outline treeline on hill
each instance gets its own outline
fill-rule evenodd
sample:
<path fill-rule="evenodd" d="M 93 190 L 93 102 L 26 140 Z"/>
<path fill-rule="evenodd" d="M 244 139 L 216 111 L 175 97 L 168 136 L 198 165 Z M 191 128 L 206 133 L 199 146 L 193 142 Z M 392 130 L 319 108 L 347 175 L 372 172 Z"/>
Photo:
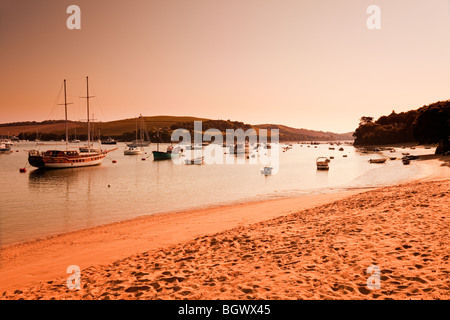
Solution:
<path fill-rule="evenodd" d="M 170 143 L 172 132 L 177 129 L 185 129 L 189 131 L 193 141 L 194 121 L 188 122 L 178 122 L 168 127 L 159 128 L 159 129 L 153 127 L 148 129 L 148 134 L 151 142 L 157 142 Z M 245 131 L 252 128 L 252 125 L 237 121 L 223 120 L 209 120 L 202 122 L 202 131 L 205 131 L 209 129 L 217 129 L 225 134 L 227 129 L 234 129 L 232 130 L 242 129 Z M 18 135 L 18 139 L 32 141 L 38 139 L 44 141 L 48 141 L 52 140 L 56 141 L 61 140 L 65 140 L 65 133 L 44 133 L 30 132 L 23 132 Z M 136 131 L 131 131 L 129 132 L 125 132 L 119 135 L 107 135 L 110 137 L 118 141 L 132 141 L 136 139 Z M 81 140 L 87 140 L 87 134 L 78 134 L 77 138 Z M 49 121 L 45 121 L 38 124 L 45 124 L 44 122 L 48 124 L 53 122 Z M 98 138 L 97 134 L 92 136 L 97 140 Z M 53 123 L 63 123 L 58 120 Z M 28 122 L 31 124 L 37 124 L 36 122 Z M 71 134 L 70 139 L 75 138 Z M 141 134 L 138 131 L 138 136 Z"/>
<path fill-rule="evenodd" d="M 65 123 L 65 120 L 45 120 L 41 122 L 34 121 L 30 121 L 18 122 L 8 123 L 2 124 L 2 127 L 6 127 L 25 126 L 41 125 L 50 124 L 56 124 Z M 67 122 L 72 123 L 74 122 L 69 120 L 69 121 Z"/>
<path fill-rule="evenodd" d="M 443 153 L 450 150 L 449 136 L 450 132 L 450 100 L 434 103 L 415 110 L 399 113 L 392 112 L 390 115 L 381 117 L 375 121 L 373 117 L 369 117 L 365 116 L 361 118 L 359 126 L 355 131 L 353 135 L 355 138 L 354 145 L 360 146 L 369 145 L 376 145 L 415 142 L 422 144 L 440 144 L 435 153 Z"/>
<path fill-rule="evenodd" d="M 233 121 L 227 120 L 228 121 L 220 120 L 210 120 L 202 122 L 202 130 L 205 131 L 209 129 L 217 129 L 224 133 L 228 129 L 234 129 L 232 130 L 242 129 L 245 131 L 252 128 L 251 124 L 246 124 L 242 122 L 237 121 Z M 174 130 L 182 128 L 193 132 L 194 128 L 194 122 L 178 122 L 170 127 L 171 130 Z"/>

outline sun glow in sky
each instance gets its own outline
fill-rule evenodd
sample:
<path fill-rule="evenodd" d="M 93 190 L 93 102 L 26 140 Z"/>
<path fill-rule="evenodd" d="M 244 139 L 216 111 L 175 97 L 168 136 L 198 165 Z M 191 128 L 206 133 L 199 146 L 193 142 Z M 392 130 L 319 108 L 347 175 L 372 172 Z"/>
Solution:
<path fill-rule="evenodd" d="M 131 0 L 127 1 L 97 0 L 0 0 L 0 123 L 19 121 L 46 120 L 53 107 L 63 80 L 68 79 L 70 99 L 79 104 L 78 97 L 82 95 L 85 76 L 89 76 L 93 91 L 101 103 L 100 121 L 107 121 L 144 115 L 185 115 L 209 118 L 238 120 L 253 124 L 273 123 L 302 128 L 339 132 L 354 131 L 362 115 L 378 117 L 394 110 L 398 112 L 414 109 L 433 102 L 450 99 L 450 15 L 448 0 L 234 0 Z M 81 30 L 70 30 L 66 27 L 67 7 L 74 4 L 81 8 Z M 373 4 L 381 7 L 381 30 L 369 30 L 366 25 L 368 6 Z M 72 109 L 68 115 L 73 121 L 85 117 Z"/>

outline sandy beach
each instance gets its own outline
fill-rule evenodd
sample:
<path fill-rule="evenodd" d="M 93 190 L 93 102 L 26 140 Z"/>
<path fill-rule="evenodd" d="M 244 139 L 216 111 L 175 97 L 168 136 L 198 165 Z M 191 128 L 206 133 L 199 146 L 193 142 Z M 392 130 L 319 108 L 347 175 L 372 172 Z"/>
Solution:
<path fill-rule="evenodd" d="M 422 162 L 426 169 L 418 181 L 412 181 L 399 185 L 367 190 L 350 190 L 345 192 L 297 198 L 273 200 L 155 215 L 78 231 L 2 248 L 0 264 L 0 290 L 2 299 L 450 299 L 449 225 L 450 183 L 449 157 L 438 159 L 430 158 Z M 81 290 L 69 290 L 66 285 L 67 276 L 66 270 L 69 265 L 78 265 L 81 269 Z M 381 272 L 381 289 L 367 289 L 367 267 L 377 265 Z"/>

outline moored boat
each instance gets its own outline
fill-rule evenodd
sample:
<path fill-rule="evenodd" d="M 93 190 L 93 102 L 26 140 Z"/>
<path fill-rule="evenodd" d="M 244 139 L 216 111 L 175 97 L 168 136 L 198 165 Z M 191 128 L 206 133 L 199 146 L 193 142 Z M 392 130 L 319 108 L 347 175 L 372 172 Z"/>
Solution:
<path fill-rule="evenodd" d="M 64 98 L 66 130 L 66 146 L 64 150 L 53 149 L 45 151 L 33 150 L 28 151 L 28 161 L 30 165 L 38 168 L 55 169 L 93 166 L 100 165 L 108 152 L 115 150 L 99 150 L 92 148 L 90 140 L 89 100 L 89 92 L 88 77 L 86 77 L 87 85 L 87 96 L 85 97 L 87 100 L 88 144 L 84 151 L 80 147 L 80 151 L 68 150 L 68 130 L 67 109 L 66 80 L 64 80 Z"/>
<path fill-rule="evenodd" d="M 158 128 L 157 135 L 158 140 L 157 143 L 157 150 L 152 152 L 154 159 L 154 161 L 165 160 L 171 159 L 174 158 L 179 157 L 181 153 L 181 148 L 177 146 L 176 147 L 170 146 L 167 147 L 166 152 L 160 151 L 159 150 L 159 138 L 160 140 L 159 134 L 159 130 Z"/>
<path fill-rule="evenodd" d="M 33 150 L 29 151 L 28 163 L 31 165 L 38 168 L 47 168 L 51 169 L 80 167 L 100 165 L 109 151 L 101 151 L 92 149 L 91 152 L 81 152 L 69 150 L 48 150 L 44 152 L 41 152 L 37 150 Z"/>
<path fill-rule="evenodd" d="M 180 156 L 180 149 L 179 147 L 175 147 L 169 146 L 166 152 L 158 151 L 153 151 L 154 160 L 156 161 L 159 160 L 165 160 L 175 158 Z"/>
<path fill-rule="evenodd" d="M 387 159 L 385 158 L 378 158 L 376 159 L 370 159 L 369 162 L 372 163 L 379 163 L 377 164 L 385 163 Z"/>
<path fill-rule="evenodd" d="M 273 174 L 272 173 L 273 168 L 271 167 L 264 167 L 262 171 L 261 169 L 261 174 L 264 174 L 266 176 Z"/>
<path fill-rule="evenodd" d="M 124 151 L 124 155 L 139 155 L 144 153 L 143 147 L 135 146 L 128 146 Z"/>
<path fill-rule="evenodd" d="M 204 157 L 197 157 L 199 158 L 189 159 L 185 159 L 185 164 L 188 165 L 200 165 L 204 163 Z"/>
<path fill-rule="evenodd" d="M 316 160 L 316 165 L 318 170 L 329 170 L 329 159 L 325 157 L 318 157 Z"/>
<path fill-rule="evenodd" d="M 4 141 L 0 142 L 0 154 L 9 154 L 13 152 L 12 150 L 11 152 L 12 143 L 11 143 L 7 141 Z"/>
<path fill-rule="evenodd" d="M 101 144 L 110 145 L 116 145 L 117 143 L 117 141 L 116 141 L 110 137 L 108 137 L 108 139 L 102 141 Z"/>

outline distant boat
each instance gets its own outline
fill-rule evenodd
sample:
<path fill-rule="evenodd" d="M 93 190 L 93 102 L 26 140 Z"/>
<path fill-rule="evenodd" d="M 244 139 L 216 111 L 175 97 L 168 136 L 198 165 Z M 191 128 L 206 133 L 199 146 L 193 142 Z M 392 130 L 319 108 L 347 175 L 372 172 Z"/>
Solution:
<path fill-rule="evenodd" d="M 404 165 L 409 165 L 411 161 L 411 160 L 407 158 L 403 158 L 402 161 Z"/>
<path fill-rule="evenodd" d="M 124 155 L 139 155 L 144 153 L 143 147 L 135 146 L 128 146 L 124 151 Z"/>
<path fill-rule="evenodd" d="M 6 141 L 4 142 L 0 142 L 0 154 L 9 154 L 13 152 L 12 150 L 11 152 L 12 143 L 6 142 Z"/>
<path fill-rule="evenodd" d="M 339 151 L 344 151 L 344 148 L 342 146 L 340 149 L 339 147 Z"/>
<path fill-rule="evenodd" d="M 150 143 L 149 141 L 144 141 L 135 140 L 133 141 L 125 144 L 130 147 L 131 146 L 147 147 L 151 144 Z"/>
<path fill-rule="evenodd" d="M 80 143 L 81 141 L 79 139 L 75 139 L 70 142 L 72 143 Z"/>
<path fill-rule="evenodd" d="M 157 150 L 152 152 L 153 153 L 154 161 L 165 160 L 175 158 L 180 156 L 180 151 L 182 150 L 178 146 L 174 148 L 175 147 L 169 146 L 166 150 L 166 152 L 160 151 L 159 150 L 159 130 L 158 128 L 157 135 L 158 140 L 157 145 Z"/>
<path fill-rule="evenodd" d="M 153 151 L 154 160 L 165 160 L 174 158 L 179 157 L 181 153 L 180 152 L 181 149 L 179 147 L 175 147 L 169 146 L 166 152 L 158 151 Z"/>
<path fill-rule="evenodd" d="M 390 157 L 390 160 L 396 160 L 398 158 L 394 157 Z"/>
<path fill-rule="evenodd" d="M 145 127 L 144 119 L 143 118 L 141 114 L 140 117 L 136 119 L 136 140 L 131 143 L 127 143 L 127 147 L 124 151 L 124 155 L 139 155 L 144 153 L 144 149 L 142 149 L 150 144 L 150 140 L 148 136 L 148 133 Z M 144 132 L 147 137 L 149 141 L 144 141 Z M 139 130 L 138 127 L 138 121 L 140 124 Z M 138 131 L 139 133 L 139 139 L 138 136 Z M 142 119 L 140 121 L 137 119 Z"/>
<path fill-rule="evenodd" d="M 48 168 L 52 169 L 80 167 L 100 165 L 108 152 L 115 150 L 116 149 L 104 151 L 95 149 L 92 148 L 90 140 L 90 130 L 89 107 L 89 94 L 88 77 L 86 77 L 87 85 L 87 107 L 88 139 L 88 145 L 83 153 L 80 147 L 80 152 L 76 151 L 68 150 L 68 130 L 67 111 L 66 84 L 66 80 L 64 80 L 64 93 L 66 116 L 65 123 L 66 121 L 66 149 L 62 150 L 54 149 L 43 152 L 36 150 L 30 150 L 28 154 L 28 161 L 30 165 L 39 168 Z"/>
<path fill-rule="evenodd" d="M 346 153 L 345 155 L 344 153 L 343 157 L 347 157 Z"/>
<path fill-rule="evenodd" d="M 372 163 L 385 163 L 387 159 L 385 158 L 380 158 L 378 159 L 370 159 L 369 162 Z"/>
<path fill-rule="evenodd" d="M 185 159 L 185 164 L 188 165 L 199 165 L 203 164 L 204 160 L 204 157 L 197 157 L 199 158 L 189 159 Z"/>
<path fill-rule="evenodd" d="M 101 144 L 110 145 L 115 145 L 118 143 L 115 140 L 110 137 L 108 137 L 108 139 L 102 141 Z"/>
<path fill-rule="evenodd" d="M 239 154 L 248 154 L 249 152 L 249 146 L 247 143 L 243 144 L 241 143 L 237 143 L 239 144 L 231 145 L 229 147 L 229 153 L 232 154 L 238 155 Z M 288 147 L 283 147 L 283 152 L 287 151 L 288 149 Z M 270 145 L 266 145 L 267 149 L 271 149 Z"/>
<path fill-rule="evenodd" d="M 150 140 L 147 129 L 146 128 L 144 119 L 142 115 L 140 115 L 139 118 L 136 118 L 136 139 L 133 141 L 125 144 L 129 147 L 148 147 L 150 144 Z M 147 140 L 147 142 L 144 138 L 144 133 Z M 139 129 L 138 126 L 138 122 L 139 124 Z M 139 133 L 139 138 L 138 135 L 138 131 Z M 137 120 L 140 119 L 140 121 Z"/>
<path fill-rule="evenodd" d="M 320 157 L 316 159 L 316 165 L 318 170 L 329 170 L 329 159 L 325 157 Z"/>
<path fill-rule="evenodd" d="M 335 148 L 333 147 L 329 147 L 329 150 L 335 150 Z"/>

